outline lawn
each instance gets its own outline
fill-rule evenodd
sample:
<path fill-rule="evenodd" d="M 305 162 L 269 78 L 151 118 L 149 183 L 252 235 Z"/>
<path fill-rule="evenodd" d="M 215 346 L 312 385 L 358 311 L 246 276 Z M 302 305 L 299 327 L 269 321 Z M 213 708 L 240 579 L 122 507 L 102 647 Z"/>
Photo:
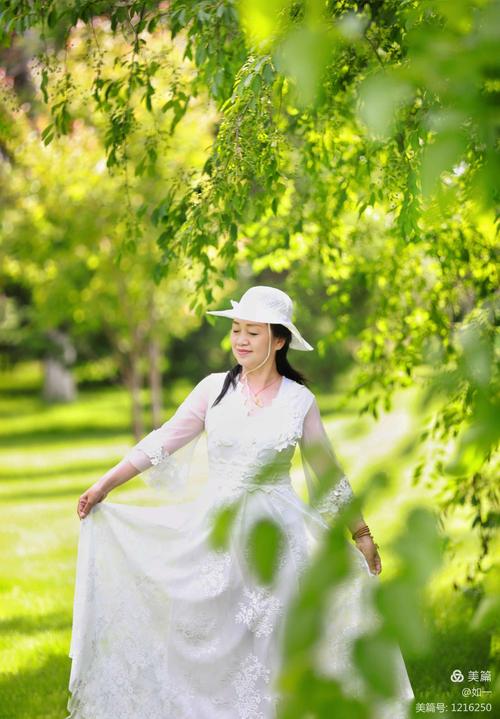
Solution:
<path fill-rule="evenodd" d="M 39 398 L 39 379 L 36 367 L 28 365 L 9 375 L 0 375 L 0 494 L 1 506 L 0 543 L 2 558 L 0 573 L 1 607 L 0 667 L 0 717 L 7 719 L 64 719 L 66 712 L 73 592 L 79 521 L 75 511 L 77 498 L 98 477 L 121 458 L 132 443 L 129 427 L 129 397 L 120 387 L 81 391 L 78 400 L 72 405 L 47 405 Z M 392 486 L 363 513 L 380 545 L 384 568 L 381 578 L 390 576 L 395 567 L 390 552 L 383 549 L 403 526 L 408 509 L 417 504 L 432 506 L 432 496 L 409 482 L 413 452 L 401 452 L 418 428 L 414 391 L 398 395 L 393 410 L 376 421 L 357 416 L 354 408 L 336 411 L 338 395 L 319 397 L 325 423 L 354 488 L 363 486 L 370 466 L 387 470 Z M 463 519 L 458 518 L 448 529 L 462 539 L 462 556 L 446 564 L 427 589 L 426 620 L 433 641 L 432 659 L 407 659 L 407 667 L 418 702 L 460 702 L 459 690 L 449 679 L 454 668 L 464 671 L 488 669 L 489 639 L 488 634 L 470 634 L 468 627 L 474 608 L 474 595 L 451 589 L 451 579 L 475 544 Z M 140 477 L 113 491 L 113 501 L 139 503 L 152 500 Z M 294 463 L 294 482 L 299 493 L 304 491 L 298 451 Z M 176 403 L 188 392 L 184 384 L 172 394 Z M 167 417 L 175 405 L 169 406 Z"/>

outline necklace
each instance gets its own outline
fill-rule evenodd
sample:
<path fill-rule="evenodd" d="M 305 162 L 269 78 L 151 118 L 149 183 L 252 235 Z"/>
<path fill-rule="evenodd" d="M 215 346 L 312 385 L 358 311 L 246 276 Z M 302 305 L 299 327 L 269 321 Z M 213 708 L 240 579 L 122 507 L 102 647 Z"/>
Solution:
<path fill-rule="evenodd" d="M 262 402 L 257 396 L 267 388 L 271 386 L 277 382 L 277 381 L 283 377 L 280 374 L 280 376 L 265 386 L 255 393 L 251 389 L 247 379 L 245 376 L 246 384 L 252 399 L 256 405 L 262 407 Z"/>

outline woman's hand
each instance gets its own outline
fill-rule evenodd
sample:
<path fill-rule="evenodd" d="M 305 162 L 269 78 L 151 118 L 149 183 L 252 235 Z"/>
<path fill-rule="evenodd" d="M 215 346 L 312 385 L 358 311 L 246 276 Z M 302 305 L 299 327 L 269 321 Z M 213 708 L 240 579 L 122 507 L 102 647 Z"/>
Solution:
<path fill-rule="evenodd" d="M 80 519 L 82 519 L 86 517 L 94 505 L 102 501 L 106 497 L 108 493 L 99 482 L 98 481 L 79 497 L 77 508 L 77 513 Z"/>
<path fill-rule="evenodd" d="M 369 566 L 371 572 L 379 575 L 382 569 L 381 559 L 378 550 L 378 545 L 374 543 L 370 535 L 366 535 L 359 537 L 356 541 L 356 546 L 363 554 Z"/>

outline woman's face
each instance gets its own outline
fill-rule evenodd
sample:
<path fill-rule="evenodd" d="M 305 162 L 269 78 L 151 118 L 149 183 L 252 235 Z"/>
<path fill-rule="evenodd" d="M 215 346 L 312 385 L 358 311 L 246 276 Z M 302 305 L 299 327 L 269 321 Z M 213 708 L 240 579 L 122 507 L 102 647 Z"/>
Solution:
<path fill-rule="evenodd" d="M 238 363 L 247 369 L 250 369 L 262 363 L 267 357 L 269 342 L 269 331 L 267 323 L 257 323 L 234 319 L 231 331 L 231 343 L 233 353 Z M 274 362 L 275 352 L 283 346 L 286 341 L 282 338 L 275 338 L 271 333 L 271 349 L 268 362 Z"/>

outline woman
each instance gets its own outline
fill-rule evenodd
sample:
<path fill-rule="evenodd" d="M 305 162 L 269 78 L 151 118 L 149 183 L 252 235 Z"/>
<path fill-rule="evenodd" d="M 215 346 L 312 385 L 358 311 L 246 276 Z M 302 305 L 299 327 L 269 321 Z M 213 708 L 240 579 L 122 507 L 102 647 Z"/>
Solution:
<path fill-rule="evenodd" d="M 270 719 L 276 715 L 277 694 L 273 684 L 279 665 L 279 646 L 287 604 L 300 584 L 300 577 L 329 522 L 353 494 L 326 435 L 314 394 L 306 387 L 303 376 L 288 364 L 287 349 L 312 350 L 292 322 L 293 303 L 287 294 L 273 287 L 257 286 L 249 289 L 231 309 L 209 313 L 232 318 L 231 345 L 238 364 L 229 372 L 212 373 L 200 381 L 169 421 L 137 443 L 127 455 L 79 498 L 77 509 L 81 522 L 71 648 L 72 665 L 68 708 L 72 719 Z M 381 573 L 381 559 L 361 514 L 349 526 L 356 545 L 350 545 L 353 575 L 345 585 L 345 610 L 331 617 L 332 634 L 323 648 L 324 670 L 346 674 L 349 629 L 360 629 L 365 614 L 361 597 L 367 578 Z M 141 472 L 146 481 L 173 494 L 186 491 L 194 447 L 203 430 L 207 431 L 208 479 L 191 498 L 154 508 L 101 502 L 111 490 Z M 278 524 L 287 540 L 280 550 L 278 572 L 272 585 L 261 584 L 249 565 L 247 537 L 250 527 L 265 516 Z M 235 501 L 239 504 L 227 549 L 213 548 L 209 537 L 215 510 Z M 297 444 L 302 453 L 310 501 L 307 506 L 292 488 L 289 469 Z M 400 719 L 413 695 L 403 660 L 399 655 L 401 697 L 392 714 L 383 714 L 384 719 Z M 327 471 L 337 480 L 328 493 L 318 493 L 318 484 Z M 264 482 L 257 477 L 264 466 L 270 468 Z"/>

